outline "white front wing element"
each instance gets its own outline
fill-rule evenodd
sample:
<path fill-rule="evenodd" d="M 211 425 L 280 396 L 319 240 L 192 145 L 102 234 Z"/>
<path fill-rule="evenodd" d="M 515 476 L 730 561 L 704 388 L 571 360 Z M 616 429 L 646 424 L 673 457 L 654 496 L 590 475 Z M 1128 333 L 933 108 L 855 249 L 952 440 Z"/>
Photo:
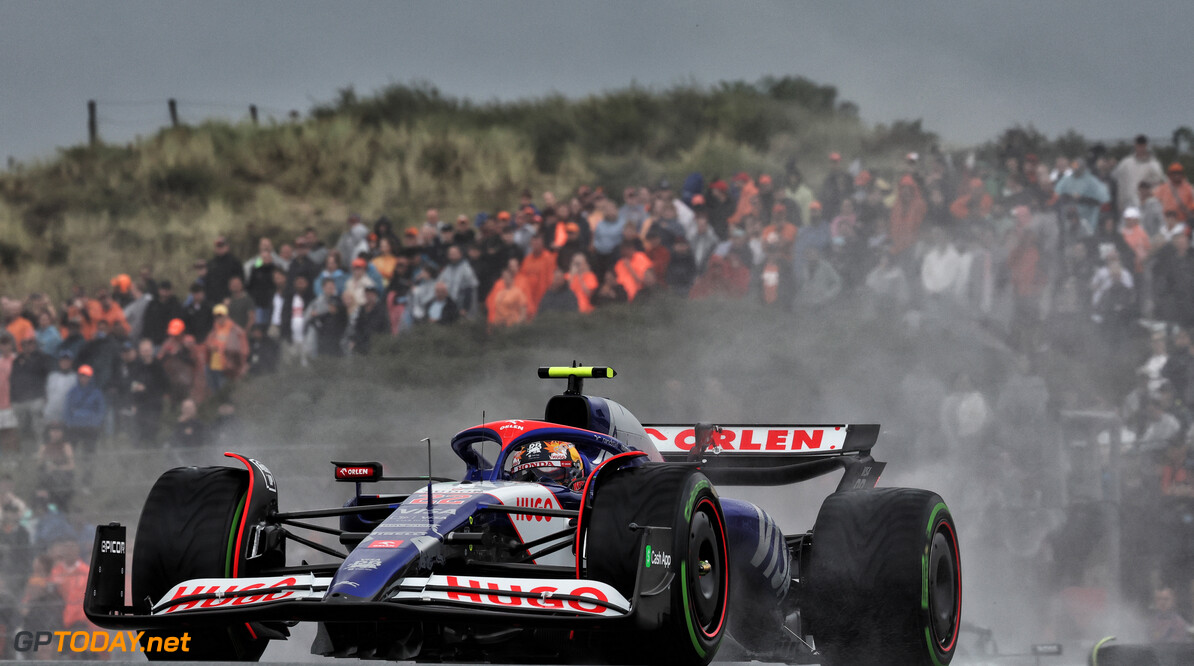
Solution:
<path fill-rule="evenodd" d="M 614 617 L 628 615 L 631 603 L 610 585 L 592 580 L 483 577 L 460 575 L 434 575 L 429 577 L 406 578 L 389 601 L 410 602 L 448 602 L 509 610 Z M 152 614 L 158 615 L 225 608 L 245 607 L 284 601 L 308 600 L 317 601 L 324 599 L 332 578 L 304 574 L 272 577 L 193 579 L 175 585 L 153 606 Z"/>
<path fill-rule="evenodd" d="M 810 453 L 823 453 L 841 451 L 845 443 L 847 431 L 846 426 L 731 425 L 721 426 L 722 432 L 712 434 L 713 444 L 705 453 L 758 454 L 776 455 Z M 661 454 L 687 454 L 696 443 L 693 426 L 671 425 L 649 425 L 643 427 Z"/>
<path fill-rule="evenodd" d="M 221 608 L 242 607 L 284 601 L 322 599 L 331 581 L 331 577 L 317 577 L 312 574 L 251 578 L 228 578 L 194 579 L 182 582 L 171 588 L 153 608 L 153 615 Z M 171 605 L 173 600 L 184 600 Z"/>
<path fill-rule="evenodd" d="M 444 575 L 435 575 L 425 578 L 408 578 L 403 581 L 398 592 L 389 600 L 407 602 L 447 602 L 489 607 L 508 611 L 561 613 L 611 617 L 625 616 L 630 612 L 631 603 L 610 585 L 592 580 L 488 577 Z"/>

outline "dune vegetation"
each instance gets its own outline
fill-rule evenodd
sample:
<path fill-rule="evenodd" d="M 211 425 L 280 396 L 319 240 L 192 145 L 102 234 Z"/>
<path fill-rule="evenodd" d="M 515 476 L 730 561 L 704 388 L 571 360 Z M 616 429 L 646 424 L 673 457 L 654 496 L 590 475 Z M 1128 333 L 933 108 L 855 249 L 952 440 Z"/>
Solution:
<path fill-rule="evenodd" d="M 835 88 L 794 77 L 711 86 L 683 85 L 659 91 L 635 86 L 578 99 L 559 97 L 479 104 L 444 96 L 428 84 L 394 85 L 365 98 L 348 89 L 298 121 L 259 125 L 218 121 L 166 129 L 126 145 L 100 144 L 63 149 L 55 158 L 0 173 L 0 273 L 9 292 L 43 291 L 63 296 L 73 284 L 94 285 L 147 265 L 157 276 L 182 280 L 194 258 L 207 256 L 214 236 L 227 233 L 237 254 L 247 255 L 260 235 L 288 238 L 312 224 L 332 238 L 350 210 L 371 218 L 385 214 L 401 226 L 418 219 L 428 206 L 452 212 L 492 211 L 514 205 L 522 188 L 569 193 L 584 182 L 618 192 L 624 184 L 653 182 L 664 176 L 678 181 L 691 171 L 724 176 L 740 170 L 779 172 L 792 158 L 813 175 L 829 149 L 874 161 L 928 148 L 937 138 L 914 120 L 870 127 L 859 119 L 857 106 L 839 99 Z"/>

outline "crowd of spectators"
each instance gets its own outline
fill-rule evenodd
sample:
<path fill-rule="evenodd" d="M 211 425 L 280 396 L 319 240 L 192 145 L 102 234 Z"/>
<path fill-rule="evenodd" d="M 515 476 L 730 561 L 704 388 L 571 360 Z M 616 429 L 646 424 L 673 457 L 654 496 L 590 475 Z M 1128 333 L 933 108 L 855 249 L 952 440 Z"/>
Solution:
<path fill-rule="evenodd" d="M 256 239 L 256 254 L 242 261 L 225 236 L 214 239 L 213 256 L 195 261 L 184 289 L 143 270 L 117 276 L 104 286 L 79 286 L 61 303 L 43 294 L 3 296 L 0 353 L 0 461 L 34 459 L 41 507 L 30 510 L 9 492 L 0 537 L 9 599 L 73 566 L 65 547 L 58 558 L 39 532 L 43 516 L 65 514 L 88 484 L 76 464 L 112 438 L 125 437 L 137 447 L 196 446 L 212 437 L 199 408 L 245 377 L 318 358 L 377 353 L 378 345 L 422 326 L 514 327 L 543 316 L 583 315 L 624 302 L 643 307 L 663 298 L 746 299 L 803 316 L 843 305 L 905 325 L 937 317 L 968 317 L 1002 335 L 1019 360 L 998 378 L 956 374 L 947 384 L 923 367 L 912 368 L 901 385 L 916 451 L 937 456 L 973 449 L 1005 471 L 985 477 L 994 494 L 1015 495 L 1041 460 L 1018 446 L 1057 401 L 1039 375 L 1039 359 L 1056 352 L 1095 362 L 1103 355 L 1134 357 L 1141 338 L 1151 340 L 1151 352 L 1140 357 L 1139 380 L 1119 401 L 1130 447 L 1149 462 L 1142 484 L 1169 498 L 1194 498 L 1194 457 L 1188 457 L 1194 388 L 1194 353 L 1187 330 L 1194 324 L 1194 263 L 1189 236 L 1194 194 L 1180 164 L 1160 165 L 1142 136 L 1120 160 L 1105 152 L 1059 157 L 1050 164 L 1031 154 L 1008 154 L 999 165 L 910 152 L 896 169 L 875 169 L 832 153 L 811 167 L 828 172 L 820 183 L 809 183 L 796 159 L 778 173 L 688 174 L 678 188 L 666 180 L 612 194 L 586 184 L 565 197 L 523 190 L 512 207 L 443 219 L 436 207 L 409 226 L 349 214 L 340 233 L 312 228 L 276 247 L 270 238 Z M 1193 559 L 1185 551 L 1154 559 L 1155 587 L 1173 587 L 1182 612 L 1194 611 L 1194 576 L 1179 559 Z"/>

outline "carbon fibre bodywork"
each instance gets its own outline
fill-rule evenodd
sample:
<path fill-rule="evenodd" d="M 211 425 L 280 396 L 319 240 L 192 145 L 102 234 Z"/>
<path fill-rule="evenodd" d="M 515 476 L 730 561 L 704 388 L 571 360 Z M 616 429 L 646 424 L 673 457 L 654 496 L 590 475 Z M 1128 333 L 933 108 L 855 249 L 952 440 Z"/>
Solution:
<path fill-rule="evenodd" d="M 98 626 L 117 629 L 163 629 L 243 623 L 267 633 L 294 622 L 319 622 L 320 630 L 312 651 L 320 655 L 392 658 L 519 658 L 506 650 L 511 638 L 528 633 L 548 635 L 556 649 L 543 657 L 564 660 L 577 658 L 575 632 L 595 635 L 617 629 L 651 632 L 674 611 L 669 591 L 681 569 L 669 558 L 673 543 L 669 526 L 633 525 L 642 555 L 631 595 L 587 576 L 585 553 L 586 506 L 601 475 L 649 463 L 685 465 L 703 473 L 715 483 L 786 484 L 845 468 L 841 487 L 873 487 L 883 466 L 869 457 L 878 426 L 729 426 L 719 429 L 661 425 L 644 427 L 629 410 L 612 400 L 570 392 L 550 398 L 542 420 L 498 420 L 465 429 L 452 438 L 451 447 L 466 466 L 460 481 L 438 481 L 425 477 L 383 477 L 380 463 L 336 463 L 336 479 L 357 482 L 357 493 L 342 507 L 290 513 L 278 511 L 275 479 L 263 463 L 238 454 L 226 454 L 242 463 L 250 480 L 244 508 L 235 521 L 230 542 L 232 577 L 180 581 L 160 599 L 151 599 L 148 612 L 124 600 L 125 528 L 116 524 L 98 528 L 84 612 Z M 786 537 L 763 509 L 749 502 L 721 497 L 728 550 L 730 617 L 747 605 L 764 607 L 775 620 L 776 652 L 758 657 L 798 662 L 813 659 L 813 649 L 787 638 L 784 622 L 793 615 L 799 639 L 799 537 Z M 587 481 L 582 488 L 511 480 L 506 457 L 523 443 L 549 440 L 568 442 L 580 452 Z M 287 565 L 276 558 L 290 539 L 344 559 L 340 563 Z M 360 481 L 419 481 L 419 488 L 404 494 L 361 494 Z M 339 543 L 330 545 L 293 535 L 294 526 L 334 535 Z M 337 517 L 339 528 L 312 527 L 303 520 Z M 253 578 L 239 573 L 245 563 L 269 560 L 270 567 L 253 566 Z M 818 448 L 775 448 L 780 442 L 817 444 Z M 782 438 L 768 430 L 787 428 Z"/>

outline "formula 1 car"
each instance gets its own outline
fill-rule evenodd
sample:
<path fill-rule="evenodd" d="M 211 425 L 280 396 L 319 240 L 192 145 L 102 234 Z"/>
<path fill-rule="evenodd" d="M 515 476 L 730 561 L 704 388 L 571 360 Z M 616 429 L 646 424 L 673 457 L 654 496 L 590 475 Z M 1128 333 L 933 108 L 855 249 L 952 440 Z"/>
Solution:
<path fill-rule="evenodd" d="M 103 628 L 138 629 L 148 657 L 199 660 L 257 660 L 270 640 L 285 639 L 296 622 L 318 622 L 313 654 L 393 660 L 707 664 L 725 642 L 739 657 L 793 663 L 938 665 L 950 662 L 957 644 L 961 609 L 959 544 L 950 512 L 939 496 L 926 490 L 874 487 L 884 466 L 869 455 L 879 433 L 876 425 L 642 425 L 626 408 L 609 399 L 583 394 L 582 379 L 614 377 L 612 368 L 540 367 L 539 377 L 567 379 L 568 390 L 549 399 L 542 420 L 496 420 L 463 430 L 450 443 L 465 465 L 463 480 L 386 476 L 378 462 L 333 462 L 335 480 L 354 483 L 357 491 L 341 508 L 280 512 L 277 482 L 263 463 L 240 454 L 226 453 L 244 468 L 191 467 L 168 470 L 153 486 L 139 520 L 131 569 L 131 604 L 125 604 L 126 529 L 115 522 L 97 528 L 85 606 L 86 617 Z M 715 485 L 774 485 L 794 483 L 840 469 L 845 472 L 836 492 L 825 499 L 811 532 L 784 535 L 767 513 L 752 503 L 722 497 Z M 339 561 L 325 564 L 286 564 L 286 542 L 301 543 Z M 417 490 L 400 494 L 362 494 L 362 483 L 418 482 Z M 150 649 L 186 633 L 191 647 L 186 653 Z M 299 527 L 322 534 L 340 548 L 294 533 Z M 308 521 L 338 517 L 338 528 Z"/>

